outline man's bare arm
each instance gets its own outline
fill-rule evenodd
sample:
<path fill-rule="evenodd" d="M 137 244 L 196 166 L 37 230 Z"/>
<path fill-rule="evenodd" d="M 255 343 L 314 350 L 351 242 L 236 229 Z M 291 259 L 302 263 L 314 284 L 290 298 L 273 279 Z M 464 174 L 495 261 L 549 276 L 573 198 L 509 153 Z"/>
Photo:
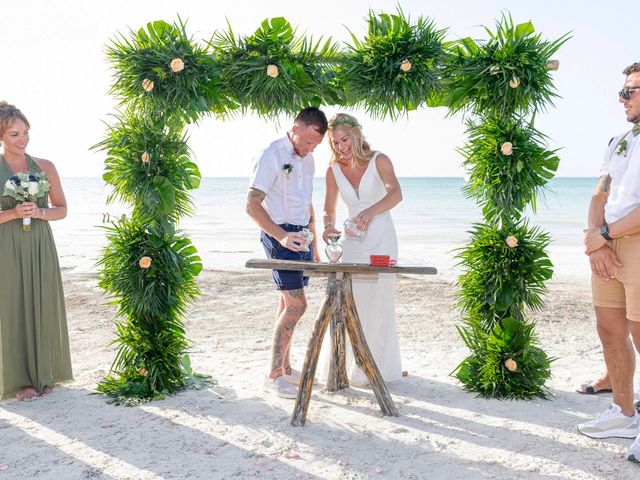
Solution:
<path fill-rule="evenodd" d="M 611 178 L 608 174 L 602 176 L 599 178 L 594 192 L 591 201 L 588 214 L 588 226 L 590 227 L 599 228 L 603 226 L 605 222 L 604 217 L 604 208 L 609 195 L 611 183 Z"/>
<path fill-rule="evenodd" d="M 264 192 L 254 188 L 250 188 L 248 193 L 246 207 L 246 212 L 263 231 L 279 241 L 281 245 L 293 251 L 299 251 L 300 247 L 300 243 L 304 240 L 300 235 L 294 232 L 285 232 L 280 226 L 273 222 L 269 215 L 262 205 L 262 203 L 266 195 Z"/>

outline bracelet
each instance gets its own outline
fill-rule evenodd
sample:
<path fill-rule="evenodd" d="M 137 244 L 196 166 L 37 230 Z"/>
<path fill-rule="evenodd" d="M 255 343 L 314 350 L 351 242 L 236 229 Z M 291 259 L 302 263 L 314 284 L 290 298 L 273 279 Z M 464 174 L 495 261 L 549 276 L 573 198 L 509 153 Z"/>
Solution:
<path fill-rule="evenodd" d="M 42 208 L 40 208 L 41 218 L 44 218 L 46 215 L 46 209 Z"/>
<path fill-rule="evenodd" d="M 327 223 L 329 224 L 325 224 L 324 228 L 325 230 L 330 227 L 332 227 L 335 225 L 332 223 Z"/>

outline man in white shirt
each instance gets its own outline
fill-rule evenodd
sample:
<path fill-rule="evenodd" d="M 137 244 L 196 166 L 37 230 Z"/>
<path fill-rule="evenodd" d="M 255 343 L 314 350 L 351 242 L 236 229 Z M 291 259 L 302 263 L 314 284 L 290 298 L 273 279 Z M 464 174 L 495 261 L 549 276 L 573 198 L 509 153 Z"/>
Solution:
<path fill-rule="evenodd" d="M 261 241 L 268 258 L 319 262 L 312 201 L 314 169 L 313 150 L 322 140 L 327 129 L 326 115 L 316 107 L 306 107 L 296 117 L 292 127 L 285 137 L 275 141 L 258 155 L 251 178 L 246 211 L 261 229 Z M 307 307 L 304 288 L 308 283 L 308 277 L 304 277 L 302 271 L 273 270 L 273 276 L 276 287 L 280 292 L 272 349 L 271 368 L 265 387 L 282 398 L 296 398 L 300 373 L 291 368 L 289 356 L 293 330 Z M 304 248 L 306 239 L 300 232 L 308 228 L 315 237 L 307 252 Z"/>
<path fill-rule="evenodd" d="M 592 198 L 589 210 L 589 226 L 585 231 L 584 239 L 585 253 L 589 256 L 592 272 L 592 291 L 598 330 L 613 391 L 613 402 L 608 409 L 593 420 L 578 425 L 578 431 L 593 438 L 622 437 L 635 439 L 627 455 L 628 460 L 640 463 L 640 418 L 633 405 L 633 379 L 635 367 L 635 355 L 633 344 L 640 352 L 640 62 L 626 68 L 623 72 L 627 77 L 623 88 L 619 93 L 619 100 L 624 106 L 627 120 L 633 124 L 633 129 L 614 138 L 607 150 L 599 181 Z"/>

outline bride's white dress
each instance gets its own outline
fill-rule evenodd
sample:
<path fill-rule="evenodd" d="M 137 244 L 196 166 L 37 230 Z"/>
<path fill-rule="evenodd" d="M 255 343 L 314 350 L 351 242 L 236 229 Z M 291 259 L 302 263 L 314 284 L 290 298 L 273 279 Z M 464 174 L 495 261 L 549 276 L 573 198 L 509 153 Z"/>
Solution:
<path fill-rule="evenodd" d="M 376 276 L 354 275 L 352 277 L 352 287 L 356 306 L 366 339 L 377 366 L 385 382 L 401 379 L 402 372 L 398 337 L 396 325 L 394 296 L 395 282 L 395 274 L 380 274 Z M 398 253 L 397 237 L 390 213 L 386 212 L 375 217 L 370 223 L 367 231 L 361 238 L 348 236 L 343 233 L 341 241 L 343 248 L 342 263 L 370 263 L 369 255 L 388 255 L 393 259 L 397 259 Z M 376 167 L 378 151 L 370 161 L 357 189 L 353 187 L 342 172 L 339 165 L 334 163 L 331 167 L 342 199 L 347 207 L 349 218 L 353 218 L 363 210 L 376 203 L 386 195 L 386 189 Z M 347 339 L 347 355 L 346 359 L 347 373 L 351 384 L 355 386 L 365 386 L 368 381 L 363 372 L 357 367 L 350 343 Z M 320 378 L 325 381 L 328 375 L 330 336 L 327 330 L 320 361 Z"/>

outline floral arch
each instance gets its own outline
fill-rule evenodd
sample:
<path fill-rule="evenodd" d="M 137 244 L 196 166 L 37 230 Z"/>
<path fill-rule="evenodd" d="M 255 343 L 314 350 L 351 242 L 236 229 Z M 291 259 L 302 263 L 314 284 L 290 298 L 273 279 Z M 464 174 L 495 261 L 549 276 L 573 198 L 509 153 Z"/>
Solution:
<path fill-rule="evenodd" d="M 210 114 L 221 120 L 250 111 L 264 117 L 285 113 L 294 114 L 305 105 L 334 105 L 364 108 L 372 117 L 395 119 L 421 107 L 445 106 L 464 115 L 469 143 L 459 150 L 470 179 L 463 192 L 482 206 L 484 221 L 471 227 L 471 242 L 456 255 L 466 272 L 459 277 L 457 303 L 463 315 L 459 333 L 472 352 L 454 371 L 464 388 L 488 397 L 527 398 L 546 395 L 545 382 L 550 374 L 550 358 L 538 347 L 533 324 L 526 312 L 542 308 L 545 283 L 552 275 L 552 265 L 545 251 L 550 239 L 547 233 L 529 225 L 524 213 L 526 206 L 535 207 L 537 194 L 553 176 L 560 159 L 546 147 L 544 135 L 534 128 L 535 114 L 551 105 L 555 94 L 551 73 L 559 67 L 552 57 L 567 39 L 566 35 L 554 41 L 543 40 L 530 22 L 515 25 L 511 17 L 505 14 L 487 34 L 487 40 L 445 41 L 446 29 L 438 29 L 432 20 L 420 17 L 414 22 L 399 9 L 395 14 L 369 12 L 367 36 L 340 47 L 336 42 L 299 35 L 284 18 L 266 19 L 251 36 L 238 36 L 230 28 L 214 35 L 208 42 L 196 43 L 187 33 L 185 23 L 157 21 L 113 40 L 106 50 L 115 72 L 111 92 L 119 101 L 118 111 L 104 139 L 94 147 L 106 152 L 104 180 L 114 188 L 109 200 L 118 199 L 132 206 L 132 218 L 118 221 L 108 228 L 108 242 L 100 260 L 99 283 L 117 307 L 117 354 L 109 374 L 97 388 L 118 403 L 132 403 L 157 398 L 208 381 L 191 370 L 183 321 L 189 305 L 199 295 L 196 279 L 203 266 L 194 245 L 176 227 L 178 219 L 195 211 L 188 192 L 200 185 L 199 167 L 191 160 L 186 133 L 187 126 Z"/>

